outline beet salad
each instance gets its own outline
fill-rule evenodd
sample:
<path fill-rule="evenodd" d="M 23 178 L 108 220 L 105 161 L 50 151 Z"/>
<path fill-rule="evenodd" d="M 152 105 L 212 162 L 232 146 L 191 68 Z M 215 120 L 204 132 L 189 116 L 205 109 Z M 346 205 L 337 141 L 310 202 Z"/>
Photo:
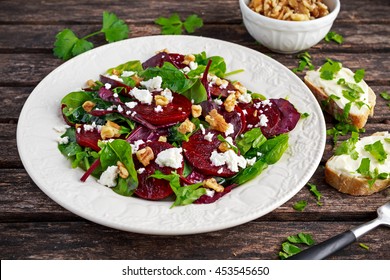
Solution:
<path fill-rule="evenodd" d="M 256 177 L 266 168 L 279 160 L 288 146 L 288 132 L 294 129 L 301 115 L 287 99 L 267 99 L 263 95 L 252 92 L 239 82 L 229 78 L 242 69 L 228 73 L 224 58 L 219 56 L 209 56 L 204 52 L 197 54 L 176 54 L 163 50 L 145 61 L 130 61 L 109 69 L 96 80 L 88 80 L 84 89 L 67 94 L 61 101 L 60 108 L 65 124 L 58 142 L 59 151 L 69 159 L 73 168 L 81 168 L 86 172 L 80 179 L 84 181 L 91 176 L 96 178 L 97 182 L 124 196 L 132 196 L 149 200 L 173 199 L 172 207 L 195 203 L 211 203 L 219 199 L 236 187 Z"/>

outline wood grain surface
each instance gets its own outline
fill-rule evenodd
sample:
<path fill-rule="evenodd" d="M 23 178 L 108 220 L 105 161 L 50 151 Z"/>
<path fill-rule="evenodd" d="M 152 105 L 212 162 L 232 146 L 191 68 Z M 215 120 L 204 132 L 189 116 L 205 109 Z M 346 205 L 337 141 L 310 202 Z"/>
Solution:
<path fill-rule="evenodd" d="M 46 196 L 33 182 L 23 167 L 19 157 L 16 142 L 16 131 L 19 115 L 24 103 L 35 86 L 49 73 L 64 62 L 51 54 L 55 35 L 64 28 L 70 28 L 78 34 L 86 34 L 100 29 L 102 11 L 108 10 L 115 13 L 128 24 L 131 30 L 130 37 L 136 37 L 160 34 L 160 29 L 153 21 L 160 16 L 169 16 L 175 12 L 184 17 L 196 13 L 204 19 L 204 26 L 196 31 L 194 35 L 220 39 L 239 44 L 269 55 L 290 69 L 298 66 L 297 55 L 285 55 L 273 53 L 256 42 L 247 32 L 243 24 L 237 0 L 194 0 L 190 2 L 166 0 L 124 1 L 51 0 L 45 1 L 2 0 L 0 7 L 0 142 L 0 259 L 278 259 L 278 253 L 287 236 L 301 232 L 311 233 L 315 240 L 319 242 L 376 217 L 376 208 L 390 200 L 390 189 L 367 197 L 354 197 L 340 193 L 325 183 L 323 172 L 325 162 L 333 153 L 333 141 L 328 137 L 322 161 L 309 182 L 315 184 L 322 195 L 323 206 L 317 205 L 314 197 L 306 186 L 295 196 L 283 205 L 267 215 L 245 224 L 216 232 L 183 236 L 161 236 L 145 235 L 119 231 L 92 223 L 64 209 Z M 320 66 L 327 57 L 338 60 L 353 70 L 360 68 L 366 69 L 365 79 L 377 94 L 377 103 L 374 117 L 369 119 L 364 136 L 379 131 L 390 130 L 390 106 L 379 94 L 382 90 L 390 92 L 390 1 L 342 0 L 340 13 L 332 30 L 344 36 L 345 42 L 341 44 L 321 42 L 309 50 L 315 65 Z M 369 246 L 369 250 L 364 249 L 355 242 L 329 259 L 390 259 L 390 229 L 381 227 L 364 236 L 359 241 Z M 300 200 L 308 200 L 308 207 L 302 212 L 295 211 L 291 205 Z M 105 44 L 103 38 L 99 37 L 92 40 L 96 47 Z M 335 122 L 329 115 L 325 114 L 327 127 L 331 128 Z"/>

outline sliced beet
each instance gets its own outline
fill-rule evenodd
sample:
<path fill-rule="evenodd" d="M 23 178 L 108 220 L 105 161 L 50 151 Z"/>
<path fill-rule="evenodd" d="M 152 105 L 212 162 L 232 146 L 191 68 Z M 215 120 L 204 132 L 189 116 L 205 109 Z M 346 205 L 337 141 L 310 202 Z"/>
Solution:
<path fill-rule="evenodd" d="M 246 127 L 243 132 L 245 132 L 255 127 L 260 127 L 261 130 L 264 136 L 267 138 L 277 135 L 277 128 L 280 121 L 281 117 L 279 109 L 270 102 L 263 102 L 259 99 L 255 99 L 252 103 L 245 104 L 239 103 L 239 105 L 243 112 L 245 116 L 246 120 Z M 268 121 L 265 126 L 260 126 L 260 115 L 265 115 Z"/>
<path fill-rule="evenodd" d="M 99 132 L 96 128 L 91 130 L 90 129 L 86 130 L 85 131 L 84 125 L 82 125 L 76 129 L 76 141 L 79 145 L 83 147 L 87 147 L 91 148 L 96 151 L 100 151 L 100 147 L 98 145 L 98 140 L 102 140 L 101 136 Z"/>
<path fill-rule="evenodd" d="M 200 129 L 190 137 L 188 142 L 183 142 L 182 144 L 184 155 L 190 164 L 199 171 L 204 174 L 207 175 L 223 177 L 229 177 L 235 175 L 236 173 L 227 168 L 226 165 L 222 166 L 214 166 L 210 160 L 210 157 L 213 151 L 218 150 L 218 146 L 222 143 L 217 139 L 217 135 L 222 133 L 214 130 L 206 129 L 205 134 L 209 133 L 209 132 L 214 134 L 210 142 L 203 137 L 205 136 Z M 222 170 L 222 173 L 217 171 Z"/>
<path fill-rule="evenodd" d="M 142 65 L 143 69 L 146 69 L 150 67 L 162 67 L 165 61 L 171 63 L 178 68 L 181 69 L 187 66 L 183 64 L 184 59 L 184 55 L 180 54 L 163 52 L 159 53 L 145 61 Z"/>
<path fill-rule="evenodd" d="M 236 186 L 238 186 L 235 184 L 233 185 L 232 185 L 225 187 L 223 192 L 215 192 L 213 196 L 203 195 L 195 201 L 194 200 L 194 204 L 208 204 L 212 203 L 216 201 L 225 195 L 231 192 L 232 189 Z"/>
<path fill-rule="evenodd" d="M 219 112 L 224 118 L 226 122 L 232 124 L 234 128 L 234 132 L 233 133 L 228 135 L 229 136 L 233 138 L 233 139 L 243 132 L 243 131 L 246 126 L 246 120 L 241 109 L 237 106 L 236 105 L 234 111 L 230 112 L 228 112 L 224 109 L 220 109 Z"/>
<path fill-rule="evenodd" d="M 281 99 L 270 99 L 270 102 L 274 104 L 278 108 L 281 113 L 281 120 L 278 125 L 278 134 L 285 133 L 290 131 L 294 129 L 300 118 L 300 114 L 295 108 L 288 100 L 283 99 L 279 98 Z"/>
<path fill-rule="evenodd" d="M 117 88 L 124 88 L 118 93 L 128 96 L 128 94 L 132 88 L 132 87 L 129 86 L 121 82 L 108 77 L 103 75 L 100 75 L 100 81 L 104 84 L 108 83 L 109 84 L 110 84 L 112 89 Z"/>
<path fill-rule="evenodd" d="M 152 130 L 148 128 L 141 125 L 135 129 L 133 130 L 126 140 L 128 142 L 132 142 L 131 143 L 138 140 L 142 140 L 145 142 L 149 140 L 150 141 L 154 141 L 158 140 L 160 136 L 167 136 L 168 134 L 168 129 L 164 128 Z"/>
<path fill-rule="evenodd" d="M 154 174 L 156 170 L 160 171 L 164 174 L 171 174 L 175 169 L 168 167 L 161 167 L 153 160 L 145 167 L 140 163 L 135 155 L 133 156 L 134 164 L 137 171 L 141 168 L 146 168 L 141 174 L 138 174 L 138 179 L 139 183 L 137 189 L 135 190 L 135 194 L 140 197 L 144 199 L 153 200 L 160 200 L 170 196 L 173 192 L 170 186 L 168 181 L 161 179 L 151 178 L 150 176 Z M 147 143 L 140 146 L 140 150 L 141 149 L 147 146 L 152 149 L 155 157 L 162 151 L 174 147 L 170 144 L 165 142 L 153 141 Z M 183 169 L 183 165 L 180 169 L 177 169 L 177 173 L 181 174 Z"/>
<path fill-rule="evenodd" d="M 155 111 L 156 105 L 139 104 L 132 110 L 137 112 L 136 116 L 139 115 L 148 122 L 153 125 L 160 127 L 164 127 L 178 123 L 183 121 L 190 116 L 192 103 L 184 96 L 176 93 L 172 93 L 173 101 L 162 107 L 162 111 L 158 112 Z"/>
<path fill-rule="evenodd" d="M 228 97 L 231 93 L 236 91 L 236 90 L 232 83 L 231 84 L 230 80 L 226 88 L 221 88 L 221 87 L 216 85 L 216 84 L 209 85 L 209 91 L 212 97 L 219 97 L 224 98 Z"/>
<path fill-rule="evenodd" d="M 183 176 L 181 179 L 184 184 L 188 185 L 198 183 L 203 181 L 206 179 L 210 178 L 210 176 L 206 176 L 198 171 L 196 170 L 192 170 L 190 174 L 186 177 L 184 178 Z"/>

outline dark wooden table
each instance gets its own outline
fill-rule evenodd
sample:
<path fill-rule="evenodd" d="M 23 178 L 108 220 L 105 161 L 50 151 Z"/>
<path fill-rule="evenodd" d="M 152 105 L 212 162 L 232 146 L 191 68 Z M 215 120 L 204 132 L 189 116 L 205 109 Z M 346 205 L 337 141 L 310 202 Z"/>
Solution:
<path fill-rule="evenodd" d="M 193 1 L 153 0 L 144 1 L 50 0 L 44 1 L 0 0 L 0 132 L 1 145 L 0 156 L 0 259 L 276 259 L 282 243 L 287 236 L 301 232 L 311 233 L 318 242 L 376 217 L 376 208 L 390 199 L 390 189 L 381 192 L 368 197 L 354 197 L 339 193 L 324 182 L 324 164 L 332 153 L 332 140 L 328 138 L 326 148 L 320 165 L 309 182 L 316 184 L 323 197 L 323 206 L 318 206 L 306 186 L 288 202 L 267 215 L 248 223 L 232 228 L 211 233 L 183 236 L 152 236 L 119 231 L 92 223 L 65 210 L 50 199 L 33 183 L 19 159 L 15 137 L 19 114 L 30 93 L 43 78 L 63 62 L 51 53 L 56 32 L 69 27 L 77 33 L 86 34 L 100 29 L 102 11 L 115 12 L 119 18 L 124 19 L 131 29 L 130 37 L 135 37 L 159 34 L 161 29 L 153 21 L 160 16 L 168 16 L 175 11 L 183 17 L 195 13 L 202 17 L 205 23 L 194 35 L 221 39 L 249 47 L 270 56 L 291 69 L 299 65 L 296 55 L 275 54 L 258 44 L 250 37 L 242 23 L 238 0 Z M 390 130 L 390 103 L 379 97 L 379 92 L 390 91 L 390 2 L 385 0 L 343 0 L 340 13 L 332 29 L 343 36 L 346 40 L 342 45 L 321 42 L 309 50 L 315 65 L 320 66 L 327 57 L 343 62 L 345 66 L 354 69 L 365 68 L 367 82 L 378 95 L 374 117 L 369 120 L 364 135 L 383 130 Z M 369 251 L 355 243 L 333 256 L 332 259 L 390 259 L 390 229 L 381 227 L 365 236 L 359 241 L 369 246 Z M 298 200 L 306 200 L 310 203 L 303 212 L 296 212 L 291 206 Z M 332 118 L 325 114 L 328 129 L 334 125 Z M 95 45 L 101 45 L 106 42 L 100 37 L 94 40 Z"/>

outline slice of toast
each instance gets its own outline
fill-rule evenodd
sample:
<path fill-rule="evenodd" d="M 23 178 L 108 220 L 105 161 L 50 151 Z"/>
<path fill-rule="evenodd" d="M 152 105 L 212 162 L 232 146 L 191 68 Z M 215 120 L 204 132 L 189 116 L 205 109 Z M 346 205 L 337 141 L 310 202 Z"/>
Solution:
<path fill-rule="evenodd" d="M 365 147 L 355 148 L 360 153 L 356 163 L 349 155 L 342 155 L 332 156 L 327 162 L 325 166 L 325 179 L 327 183 L 339 191 L 348 194 L 356 196 L 361 196 L 370 195 L 385 189 L 390 186 L 390 176 L 385 179 L 377 179 L 371 186 L 369 183 L 370 178 L 364 177 L 356 171 L 356 167 L 360 164 L 362 157 L 368 156 L 368 153 L 361 151 Z M 383 139 L 390 139 L 390 132 L 377 132 L 370 136 L 366 137 L 366 141 L 370 137 L 373 139 L 371 144 L 381 138 L 387 154 L 387 158 L 383 164 L 381 164 L 379 173 L 390 173 L 390 144 Z M 376 159 L 371 159 L 372 163 Z M 369 144 L 370 142 L 364 142 Z"/>
<path fill-rule="evenodd" d="M 335 117 L 342 114 L 345 108 L 339 106 L 335 100 L 329 98 L 332 93 L 328 92 L 322 87 L 317 83 L 311 79 L 310 73 L 319 72 L 313 70 L 307 72 L 305 78 L 304 76 L 304 81 L 316 98 L 321 105 L 324 106 L 325 111 Z M 352 124 L 358 128 L 363 128 L 367 121 L 369 116 L 373 116 L 374 112 L 374 107 L 376 103 L 376 96 L 372 89 L 367 86 L 368 90 L 368 106 L 362 106 L 359 110 L 349 111 L 348 118 Z M 327 105 L 322 105 L 325 103 Z"/>

